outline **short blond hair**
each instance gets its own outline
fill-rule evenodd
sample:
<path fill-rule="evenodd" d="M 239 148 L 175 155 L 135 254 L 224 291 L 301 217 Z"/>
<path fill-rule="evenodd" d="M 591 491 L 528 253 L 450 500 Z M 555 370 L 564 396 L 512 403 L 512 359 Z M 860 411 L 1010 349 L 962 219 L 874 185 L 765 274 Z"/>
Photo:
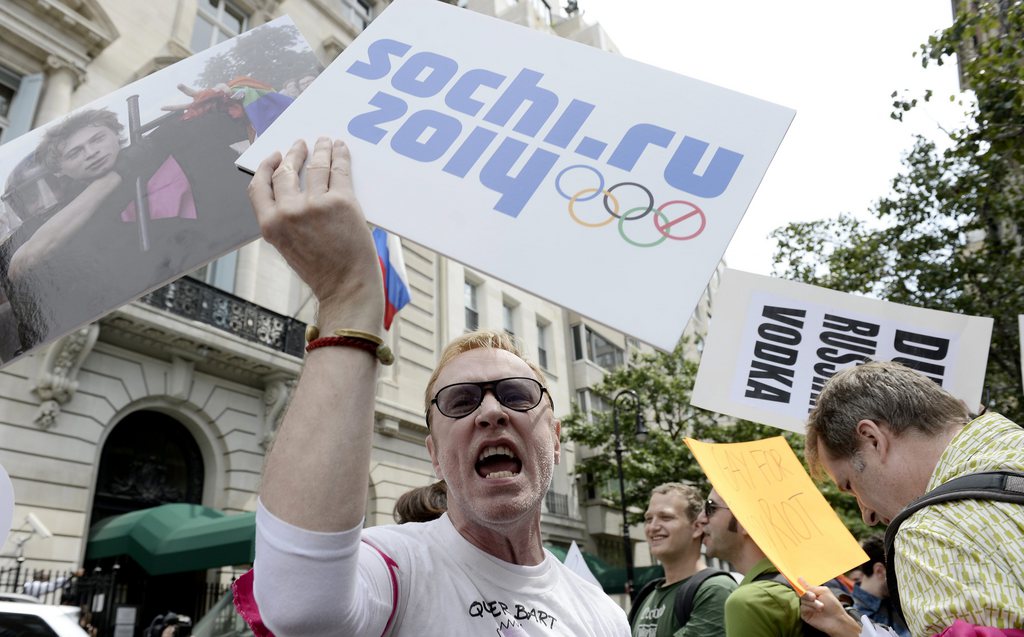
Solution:
<path fill-rule="evenodd" d="M 656 495 L 664 495 L 675 494 L 681 496 L 685 502 L 685 506 L 684 510 L 690 522 L 692 522 L 696 520 L 703 508 L 703 497 L 696 487 L 691 485 L 678 482 L 669 482 L 658 485 L 651 490 L 651 496 Z"/>
<path fill-rule="evenodd" d="M 432 374 L 427 384 L 424 397 L 425 415 L 428 429 L 430 425 L 430 409 L 433 396 L 433 387 L 442 369 L 456 357 L 466 352 L 478 349 L 498 349 L 510 352 L 526 363 L 542 386 L 546 386 L 543 372 L 537 365 L 524 356 L 519 340 L 506 332 L 494 330 L 477 330 L 465 334 L 451 341 L 442 351 L 439 361 Z M 546 393 L 553 410 L 553 401 L 549 392 Z"/>

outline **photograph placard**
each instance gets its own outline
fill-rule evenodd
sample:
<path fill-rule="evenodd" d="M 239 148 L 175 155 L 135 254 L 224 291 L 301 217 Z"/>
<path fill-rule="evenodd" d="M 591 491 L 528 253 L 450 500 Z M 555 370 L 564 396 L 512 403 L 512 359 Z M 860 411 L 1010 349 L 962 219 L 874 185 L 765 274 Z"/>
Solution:
<path fill-rule="evenodd" d="M 0 146 L 0 362 L 8 363 L 51 342 L 118 307 L 256 238 L 260 233 L 247 197 L 248 176 L 236 168 L 235 160 L 320 72 L 319 62 L 291 20 L 285 16 L 167 67 Z"/>

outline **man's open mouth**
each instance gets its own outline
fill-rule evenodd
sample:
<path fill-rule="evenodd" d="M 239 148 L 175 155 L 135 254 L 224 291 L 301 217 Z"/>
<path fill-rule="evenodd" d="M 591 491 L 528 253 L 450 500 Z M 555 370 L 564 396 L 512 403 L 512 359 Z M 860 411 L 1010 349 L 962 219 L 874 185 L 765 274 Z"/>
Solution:
<path fill-rule="evenodd" d="M 485 447 L 481 452 L 475 465 L 475 469 L 480 476 L 487 479 L 506 478 L 513 477 L 519 474 L 522 468 L 522 464 L 509 447 L 502 445 Z"/>

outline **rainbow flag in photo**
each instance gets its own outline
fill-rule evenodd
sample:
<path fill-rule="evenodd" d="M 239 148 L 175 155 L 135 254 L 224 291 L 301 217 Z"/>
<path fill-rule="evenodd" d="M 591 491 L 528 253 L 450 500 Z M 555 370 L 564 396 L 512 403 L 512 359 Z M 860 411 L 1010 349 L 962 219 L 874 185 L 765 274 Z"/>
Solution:
<path fill-rule="evenodd" d="M 248 77 L 236 78 L 228 83 L 234 98 L 240 100 L 251 125 L 257 135 L 263 134 L 280 114 L 293 102 L 293 98 L 274 91 L 273 87 Z"/>
<path fill-rule="evenodd" d="M 400 240 L 397 236 L 391 234 L 379 228 L 374 228 L 373 237 L 379 259 L 382 272 L 385 294 L 386 306 L 384 320 L 384 326 L 386 330 L 390 329 L 394 317 L 410 300 L 408 281 Z"/>

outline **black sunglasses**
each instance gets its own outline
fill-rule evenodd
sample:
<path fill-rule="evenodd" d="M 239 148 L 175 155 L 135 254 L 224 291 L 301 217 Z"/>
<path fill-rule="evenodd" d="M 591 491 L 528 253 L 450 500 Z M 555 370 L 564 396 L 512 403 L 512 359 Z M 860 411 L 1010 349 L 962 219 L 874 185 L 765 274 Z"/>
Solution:
<path fill-rule="evenodd" d="M 704 508 L 703 510 L 706 518 L 710 519 L 718 509 L 727 510 L 731 510 L 727 507 L 714 502 L 711 498 L 707 498 L 704 503 Z"/>
<path fill-rule="evenodd" d="M 546 392 L 553 407 L 549 392 L 537 379 L 522 377 L 510 377 L 491 381 L 455 383 L 441 388 L 431 401 L 431 405 L 436 405 L 440 413 L 451 418 L 462 418 L 474 412 L 482 402 L 486 392 L 490 390 L 501 405 L 514 411 L 525 412 L 535 408 L 541 401 Z M 429 410 L 427 416 L 429 427 Z"/>

